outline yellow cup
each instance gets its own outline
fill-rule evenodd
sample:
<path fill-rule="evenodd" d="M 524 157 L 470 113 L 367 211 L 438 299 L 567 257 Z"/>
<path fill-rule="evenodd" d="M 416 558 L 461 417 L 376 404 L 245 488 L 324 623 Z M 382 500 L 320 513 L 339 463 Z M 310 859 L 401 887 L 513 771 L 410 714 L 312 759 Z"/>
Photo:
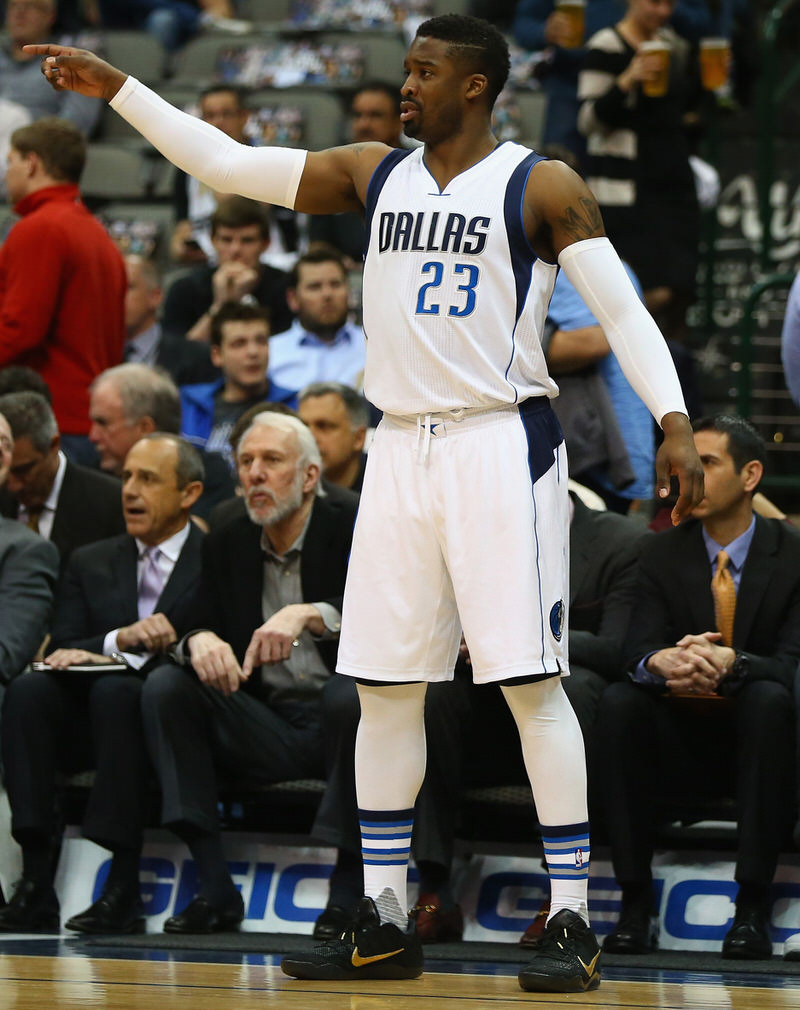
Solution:
<path fill-rule="evenodd" d="M 713 91 L 719 89 L 727 83 L 730 63 L 730 42 L 724 38 L 705 38 L 700 41 L 700 63 L 702 87 L 706 90 Z"/>
<path fill-rule="evenodd" d="M 662 97 L 667 93 L 669 82 L 670 50 L 669 44 L 662 40 L 655 39 L 641 43 L 637 51 L 639 53 L 651 53 L 658 57 L 659 64 L 657 76 L 651 80 L 642 82 L 642 92 L 649 97 Z"/>
<path fill-rule="evenodd" d="M 570 35 L 568 40 L 563 43 L 563 48 L 578 48 L 583 44 L 585 35 L 585 12 L 586 0 L 556 0 L 555 9 L 566 16 L 570 22 Z"/>

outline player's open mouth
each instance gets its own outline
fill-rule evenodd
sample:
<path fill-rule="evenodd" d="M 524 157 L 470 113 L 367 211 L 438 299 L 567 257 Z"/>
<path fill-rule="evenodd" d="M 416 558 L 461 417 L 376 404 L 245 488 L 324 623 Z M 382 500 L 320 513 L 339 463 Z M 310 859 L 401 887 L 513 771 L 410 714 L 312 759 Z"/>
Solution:
<path fill-rule="evenodd" d="M 413 118 L 417 115 L 420 110 L 416 105 L 408 102 L 401 103 L 401 114 L 400 116 L 401 122 L 405 122 Z"/>

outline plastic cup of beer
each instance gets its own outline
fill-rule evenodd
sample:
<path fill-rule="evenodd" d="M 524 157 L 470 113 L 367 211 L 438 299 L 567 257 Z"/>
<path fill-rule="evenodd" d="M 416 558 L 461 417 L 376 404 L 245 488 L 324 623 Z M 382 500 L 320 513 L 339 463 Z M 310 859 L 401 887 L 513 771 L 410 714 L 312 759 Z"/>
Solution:
<path fill-rule="evenodd" d="M 700 41 L 700 64 L 702 85 L 705 90 L 714 91 L 725 85 L 728 79 L 730 56 L 730 42 L 724 38 L 705 38 Z"/>
<path fill-rule="evenodd" d="M 570 23 L 570 29 L 569 38 L 563 42 L 563 48 L 578 48 L 584 43 L 585 29 L 585 12 L 586 0 L 556 0 L 555 9 L 566 16 Z"/>
<path fill-rule="evenodd" d="M 644 94 L 649 97 L 662 97 L 667 93 L 669 82 L 670 48 L 666 41 L 656 39 L 642 42 L 636 52 L 658 55 L 658 72 L 656 77 L 642 82 L 642 89 Z"/>

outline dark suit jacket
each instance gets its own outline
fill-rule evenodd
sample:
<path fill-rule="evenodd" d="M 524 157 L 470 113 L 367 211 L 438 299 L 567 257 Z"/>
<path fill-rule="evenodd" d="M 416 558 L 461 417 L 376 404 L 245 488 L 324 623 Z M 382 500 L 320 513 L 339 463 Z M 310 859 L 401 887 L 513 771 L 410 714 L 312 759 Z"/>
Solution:
<path fill-rule="evenodd" d="M 135 538 L 125 534 L 79 548 L 74 552 L 57 595 L 51 642 L 51 649 L 62 647 L 79 648 L 101 653 L 105 635 L 112 630 L 138 621 L 137 550 Z M 194 523 L 190 522 L 190 532 L 171 575 L 156 605 L 155 612 L 162 612 L 172 623 L 179 638 L 196 624 L 196 594 L 200 571 L 201 547 L 204 535 Z"/>
<path fill-rule="evenodd" d="M 245 514 L 233 518 L 212 530 L 207 537 L 203 549 L 202 598 L 202 617 L 198 626 L 212 630 L 231 645 L 238 660 L 242 662 L 254 631 L 265 622 L 262 613 L 262 593 L 264 556 L 261 547 L 262 528 L 252 522 Z M 314 503 L 301 554 L 301 579 L 304 602 L 329 602 L 341 611 L 345 579 L 357 506 L 343 501 L 336 502 L 317 497 Z M 316 642 L 321 657 L 332 673 L 335 668 L 337 643 L 333 641 Z M 260 678 L 253 677 L 243 686 L 250 689 Z"/>
<path fill-rule="evenodd" d="M 745 653 L 750 661 L 749 678 L 779 681 L 791 691 L 800 656 L 800 535 L 783 521 L 756 516 L 754 536 L 742 571 L 737 597 L 733 637 L 734 648 Z M 636 599 L 626 644 L 627 668 L 633 671 L 643 657 L 654 651 L 673 646 L 684 634 L 699 634 L 716 628 L 711 583 L 711 571 L 699 520 L 690 520 L 680 526 L 646 538 L 641 545 Z"/>
<path fill-rule="evenodd" d="M 45 636 L 52 611 L 54 589 L 58 572 L 58 552 L 54 546 L 15 520 L 0 518 L 0 682 L 6 683 L 22 671 L 35 655 Z"/>
<path fill-rule="evenodd" d="M 125 529 L 121 503 L 121 490 L 119 480 L 97 470 L 67 461 L 65 472 L 49 539 L 58 549 L 60 556 L 60 573 L 62 577 L 72 551 L 81 546 L 122 533 Z M 18 509 L 16 499 L 9 495 L 3 502 L 3 514 L 16 519 Z"/>
<path fill-rule="evenodd" d="M 611 512 L 596 511 L 589 508 L 575 495 L 570 493 L 575 507 L 570 532 L 569 661 L 589 669 L 609 680 L 620 679 L 624 672 L 624 640 L 635 595 L 637 546 L 642 536 L 647 533 L 646 527 L 627 517 Z"/>

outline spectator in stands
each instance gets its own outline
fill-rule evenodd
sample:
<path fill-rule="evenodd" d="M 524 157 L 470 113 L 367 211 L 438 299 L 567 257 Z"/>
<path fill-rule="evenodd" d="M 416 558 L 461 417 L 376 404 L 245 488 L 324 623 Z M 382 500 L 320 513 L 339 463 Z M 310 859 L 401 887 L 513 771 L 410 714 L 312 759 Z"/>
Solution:
<path fill-rule="evenodd" d="M 141 29 L 155 36 L 167 51 L 174 51 L 205 28 L 237 34 L 247 31 L 250 27 L 249 23 L 234 17 L 235 9 L 231 0 L 98 0 L 104 27 Z"/>
<path fill-rule="evenodd" d="M 753 515 L 752 498 L 763 472 L 766 448 L 757 432 L 743 419 L 722 415 L 695 422 L 695 441 L 705 472 L 705 496 L 687 523 L 642 540 L 635 599 L 627 643 L 629 680 L 610 685 L 601 699 L 596 730 L 598 771 L 615 875 L 623 891 L 620 920 L 603 945 L 610 953 L 631 954 L 649 951 L 656 941 L 651 865 L 657 797 L 729 795 L 732 782 L 737 800 L 738 840 L 736 914 L 722 945 L 723 958 L 770 957 L 769 894 L 779 852 L 791 828 L 795 733 L 792 691 L 800 653 L 800 535 L 783 521 Z"/>
<path fill-rule="evenodd" d="M 577 125 L 580 103 L 578 97 L 578 78 L 586 57 L 585 39 L 617 22 L 624 13 L 624 0 L 587 0 L 585 11 L 585 33 L 579 44 L 574 44 L 569 16 L 557 9 L 556 0 L 519 0 L 516 7 L 513 26 L 514 40 L 523 48 L 542 54 L 535 73 L 548 97 L 541 142 L 563 144 L 585 165 L 586 142 Z M 711 18 L 706 0 L 677 0 L 671 13 L 671 23 L 676 32 L 693 42 L 698 41 L 702 36 L 711 34 Z"/>
<path fill-rule="evenodd" d="M 167 932 L 196 933 L 236 929 L 244 916 L 242 900 L 232 881 L 223 854 L 217 810 L 219 776 L 227 772 L 265 782 L 322 775 L 324 764 L 320 694 L 337 690 L 347 678 L 333 677 L 342 597 L 356 506 L 332 503 L 318 493 L 320 458 L 310 431 L 295 418 L 262 411 L 241 438 L 236 459 L 248 512 L 211 531 L 204 546 L 200 606 L 196 629 L 181 644 L 177 654 L 197 676 L 177 666 L 163 666 L 151 674 L 144 686 L 143 707 L 146 737 L 162 788 L 162 821 L 187 843 L 197 866 L 199 896 L 164 925 Z"/>
<path fill-rule="evenodd" d="M 258 306 L 237 302 L 228 302 L 221 307 L 212 320 L 210 337 L 212 362 L 223 372 L 217 381 L 182 386 L 180 390 L 182 413 L 182 434 L 192 442 L 223 455 L 235 473 L 236 466 L 229 438 L 236 422 L 252 406 L 265 401 L 281 402 L 295 408 L 297 401 L 296 393 L 277 386 L 268 379 L 270 328 L 267 312 Z"/>
<path fill-rule="evenodd" d="M 91 422 L 90 438 L 98 450 L 101 470 L 121 476 L 126 457 L 132 446 L 142 437 L 156 431 L 179 435 L 181 422 L 180 392 L 167 374 L 162 370 L 139 364 L 127 363 L 103 372 L 91 386 L 90 416 Z M 206 519 L 214 505 L 234 495 L 234 483 L 225 460 L 219 454 L 199 449 L 205 472 L 203 493 L 193 506 L 192 515 Z"/>
<path fill-rule="evenodd" d="M 699 211 L 694 176 L 689 160 L 691 149 L 689 126 L 696 130 L 701 92 L 697 56 L 668 24 L 672 4 L 654 4 L 649 0 L 628 0 L 625 15 L 612 27 L 603 28 L 588 40 L 586 59 L 579 77 L 580 110 L 577 125 L 589 144 L 587 180 L 600 206 L 606 231 L 623 259 L 629 263 L 641 281 L 647 305 L 667 338 L 681 341 L 685 337 L 686 311 L 694 298 L 698 263 Z M 663 42 L 670 49 L 667 93 L 655 97 L 648 94 L 660 73 L 661 55 L 640 48 L 653 41 Z M 649 222 L 645 239 L 641 221 Z"/>
<path fill-rule="evenodd" d="M 77 462 L 93 462 L 93 453 L 88 442 L 88 385 L 102 370 L 121 361 L 124 341 L 125 268 L 121 256 L 105 230 L 80 201 L 78 184 L 86 158 L 86 143 L 74 125 L 57 119 L 44 119 L 14 132 L 6 176 L 9 195 L 22 219 L 13 227 L 0 251 L 0 364 L 26 364 L 35 369 L 50 386 L 65 454 Z"/>
<path fill-rule="evenodd" d="M 90 134 L 98 121 L 101 110 L 101 101 L 96 98 L 89 98 L 72 93 L 55 93 L 40 73 L 39 60 L 21 51 L 24 45 L 53 41 L 52 31 L 56 16 L 57 0 L 6 0 L 5 38 L 0 46 L 0 97 L 25 108 L 33 121 L 52 116 L 71 122 L 85 137 Z"/>
<path fill-rule="evenodd" d="M 787 387 L 796 406 L 800 408 L 800 274 L 797 274 L 791 286 L 787 302 L 782 330 L 781 345 L 781 358 Z"/>
<path fill-rule="evenodd" d="M 269 223 L 268 212 L 264 205 L 243 197 L 233 196 L 221 200 L 212 217 L 211 238 L 216 254 L 218 266 L 202 265 L 177 278 L 168 288 L 163 311 L 162 325 L 166 334 L 209 342 L 212 316 L 226 301 L 248 301 L 268 308 L 274 329 L 280 330 L 289 325 L 291 315 L 286 299 L 287 276 L 281 271 L 259 261 L 269 244 Z"/>
<path fill-rule="evenodd" d="M 22 847 L 23 875 L 8 906 L 0 910 L 0 932 L 53 932 L 59 929 L 59 902 L 53 887 L 54 865 L 56 772 L 97 769 L 83 824 L 84 835 L 113 853 L 109 874 L 99 900 L 67 922 L 67 928 L 88 933 L 130 933 L 143 931 L 144 919 L 139 894 L 138 872 L 149 771 L 140 713 L 140 697 L 145 676 L 195 620 L 194 604 L 203 536 L 188 515 L 202 488 L 202 464 L 194 448 L 175 436 L 155 432 L 133 445 L 123 471 L 122 495 L 127 533 L 77 549 L 72 557 L 57 597 L 51 652 L 46 661 L 53 671 L 36 670 L 14 680 L 7 690 L 2 713 L 2 739 L 5 780 L 12 812 L 12 835 Z M 100 665 L 121 656 L 128 669 L 102 672 Z M 78 664 L 99 666 L 96 675 L 69 671 Z"/>
<path fill-rule="evenodd" d="M 20 392 L 0 395 L 0 409 L 11 428 L 14 439 L 13 460 L 8 474 L 7 487 L 13 497 L 10 515 L 54 544 L 59 551 L 62 574 L 73 550 L 85 544 L 121 533 L 124 528 L 118 481 L 96 470 L 69 462 L 60 448 L 60 436 L 52 408 L 42 396 L 34 392 Z"/>
<path fill-rule="evenodd" d="M 369 418 L 369 407 L 363 397 L 352 388 L 341 383 L 329 382 L 314 382 L 303 388 L 298 397 L 298 413 L 300 418 L 311 430 L 321 454 L 323 476 L 330 482 L 360 493 L 367 459 L 364 448 Z"/>
<path fill-rule="evenodd" d="M 174 208 L 177 221 L 170 244 L 171 257 L 178 263 L 199 264 L 215 259 L 216 255 L 211 239 L 211 220 L 217 205 L 217 195 L 198 181 L 180 170 L 176 170 L 174 181 Z M 239 143 L 246 143 L 245 128 L 250 113 L 245 104 L 243 91 L 235 85 L 215 83 L 201 93 L 199 101 L 201 118 L 222 131 Z"/>
<path fill-rule="evenodd" d="M 27 366 L 17 365 L 12 365 L 0 368 L 0 396 L 10 393 L 23 392 L 36 392 L 46 400 L 48 404 L 52 405 L 52 395 L 48 385 L 39 373 Z"/>
<path fill-rule="evenodd" d="M 299 258 L 291 273 L 287 299 L 290 308 L 297 317 L 288 330 L 276 333 L 270 343 L 270 379 L 285 388 L 296 390 L 316 381 L 337 381 L 357 389 L 362 387 L 366 350 L 363 330 L 348 321 L 349 301 L 349 278 L 343 258 L 333 247 L 320 244 L 311 248 Z"/>
<path fill-rule="evenodd" d="M 400 119 L 400 90 L 395 86 L 379 81 L 363 83 L 354 94 L 351 102 L 349 140 L 354 143 L 379 142 L 395 148 L 403 146 L 403 137 Z M 309 240 L 325 242 L 335 247 L 346 257 L 348 269 L 361 268 L 364 253 L 365 231 L 363 218 L 358 213 L 323 215 L 314 215 L 309 224 Z"/>
<path fill-rule="evenodd" d="M 218 377 L 218 369 L 212 364 L 208 346 L 203 343 L 165 334 L 158 319 L 163 297 L 160 272 L 154 261 L 134 254 L 125 257 L 128 284 L 125 301 L 126 344 L 124 350 L 125 361 L 161 367 L 167 371 L 178 385 L 193 382 L 210 381 Z"/>

